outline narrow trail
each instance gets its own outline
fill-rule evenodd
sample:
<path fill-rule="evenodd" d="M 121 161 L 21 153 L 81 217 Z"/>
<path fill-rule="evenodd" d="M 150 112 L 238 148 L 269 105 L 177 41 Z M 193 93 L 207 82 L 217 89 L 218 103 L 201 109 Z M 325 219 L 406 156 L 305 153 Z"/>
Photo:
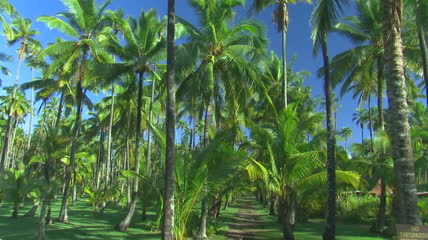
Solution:
<path fill-rule="evenodd" d="M 236 215 L 235 215 L 233 223 L 229 224 L 229 229 L 225 233 L 225 237 L 228 239 L 251 240 L 267 240 L 266 235 L 269 235 L 269 231 L 272 231 L 269 228 L 270 223 L 267 223 L 262 219 L 265 214 L 261 214 L 256 212 L 257 206 L 254 197 L 245 197 L 239 201 L 237 206 L 239 209 Z M 267 227 L 267 229 L 264 228 Z"/>

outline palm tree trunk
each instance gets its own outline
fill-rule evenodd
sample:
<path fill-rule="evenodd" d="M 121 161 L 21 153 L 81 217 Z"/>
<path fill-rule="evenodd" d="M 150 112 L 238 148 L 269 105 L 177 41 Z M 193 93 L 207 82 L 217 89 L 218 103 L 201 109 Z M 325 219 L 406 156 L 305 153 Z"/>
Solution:
<path fill-rule="evenodd" d="M 164 218 L 162 232 L 162 240 L 174 240 L 174 188 L 175 174 L 174 170 L 175 154 L 175 125 L 176 121 L 175 86 L 175 50 L 174 52 L 175 44 L 175 0 L 168 0 L 168 12 L 167 35 L 167 96 L 166 119 L 166 150 L 165 173 L 165 178 L 164 209 L 163 207 Z"/>
<path fill-rule="evenodd" d="M 323 58 L 324 64 L 324 87 L 326 102 L 326 109 L 327 131 L 327 180 L 328 186 L 326 212 L 326 224 L 325 229 L 323 235 L 323 240 L 335 240 L 336 224 L 336 173 L 335 175 L 336 167 L 335 151 L 336 145 L 334 122 L 333 103 L 332 84 L 330 76 L 330 71 L 328 51 L 327 44 L 327 37 L 328 36 L 324 35 L 321 41 Z"/>
<path fill-rule="evenodd" d="M 34 95 L 34 87 L 31 87 L 31 91 L 30 108 L 30 114 L 28 136 L 27 146 L 27 150 L 29 150 L 31 145 L 32 129 L 33 113 Z M 35 69 L 36 68 L 32 67 L 32 82 L 34 79 L 34 75 Z"/>
<path fill-rule="evenodd" d="M 19 81 L 21 65 L 22 65 L 23 58 L 20 53 L 18 60 L 18 66 L 16 75 L 15 80 L 15 82 L 12 94 L 12 100 L 10 105 L 8 109 L 8 119 L 7 124 L 6 131 L 3 142 L 3 147 L 2 156 L 0 164 L 0 172 L 5 170 L 8 160 L 10 140 L 10 136 L 12 128 L 12 122 L 13 114 L 12 112 L 14 107 L 13 107 L 15 99 Z"/>
<path fill-rule="evenodd" d="M 5 171 L 8 166 L 7 162 L 8 164 L 9 147 L 11 140 L 10 140 L 12 129 L 12 120 L 13 116 L 11 108 L 12 107 L 12 103 L 10 107 L 9 105 L 9 109 L 8 112 L 12 113 L 8 115 L 8 117 L 5 134 L 3 142 L 3 149 L 2 153 L 1 166 L 0 171 Z"/>
<path fill-rule="evenodd" d="M 428 52 L 427 43 L 425 37 L 425 33 L 423 25 L 424 18 L 423 20 L 422 14 L 420 10 L 418 10 L 421 4 L 421 0 L 417 0 L 415 9 L 416 23 L 418 37 L 420 50 L 421 51 L 422 63 L 423 74 L 425 85 L 426 90 L 425 88 L 427 98 L 426 103 L 428 107 Z"/>
<path fill-rule="evenodd" d="M 140 150 L 141 128 L 141 117 L 143 92 L 144 82 L 144 77 L 143 79 L 144 72 L 140 72 L 139 75 L 138 99 L 137 106 L 136 132 L 135 145 L 135 151 L 134 170 L 137 175 L 139 174 L 140 162 Z M 130 205 L 128 211 L 128 213 L 125 218 L 114 228 L 120 231 L 126 231 L 130 224 L 135 211 L 138 195 L 138 188 L 139 178 L 135 177 L 133 185 L 133 190 L 132 192 Z"/>
<path fill-rule="evenodd" d="M 379 125 L 382 130 L 385 128 L 383 110 L 383 85 L 384 73 L 384 69 L 383 56 L 381 56 L 377 58 L 377 71 L 378 69 L 377 76 L 377 101 L 378 113 L 378 117 Z"/>
<path fill-rule="evenodd" d="M 372 112 L 371 101 L 371 97 L 369 94 L 368 101 L 369 118 L 369 131 L 371 143 L 370 144 L 371 151 L 374 152 L 373 145 L 373 125 Z"/>
<path fill-rule="evenodd" d="M 62 113 L 64 98 L 64 94 L 62 91 L 61 94 L 60 100 L 58 106 L 58 110 L 56 119 L 55 124 L 55 128 L 58 128 L 60 124 Z"/>
<path fill-rule="evenodd" d="M 104 194 L 106 195 L 110 181 L 110 177 L 111 173 L 110 169 L 111 163 L 111 157 L 112 137 L 112 128 L 113 124 L 114 108 L 114 98 L 115 100 L 114 91 L 114 83 L 112 83 L 111 86 L 111 98 L 112 100 L 110 108 L 109 125 L 108 134 L 107 151 L 106 168 L 105 183 Z"/>
<path fill-rule="evenodd" d="M 283 30 L 281 30 L 281 40 L 282 46 L 281 45 L 282 54 L 281 52 L 282 62 L 282 74 L 283 72 L 282 81 L 282 92 L 283 102 L 283 106 L 285 109 L 288 105 L 287 86 L 287 43 L 288 13 L 287 4 L 283 1 L 280 5 L 279 7 L 281 7 L 283 16 L 281 16 L 282 21 L 283 19 L 282 26 L 279 28 Z"/>
<path fill-rule="evenodd" d="M 71 178 L 71 174 L 74 170 L 75 166 L 75 155 L 77 151 L 78 145 L 79 132 L 81 121 L 82 110 L 83 100 L 83 89 L 82 85 L 84 77 L 87 57 L 87 49 L 83 55 L 82 61 L 79 67 L 78 74 L 78 80 L 76 88 L 76 100 L 77 100 L 75 125 L 73 131 L 73 138 L 70 153 L 70 160 L 69 164 L 66 168 L 64 182 L 64 188 L 62 202 L 59 216 L 58 221 L 61 222 L 68 222 L 68 217 L 67 213 L 69 192 Z"/>
<path fill-rule="evenodd" d="M 285 109 L 288 105 L 287 86 L 287 70 L 286 49 L 286 45 L 288 22 L 288 13 L 287 4 L 285 3 L 281 3 L 282 13 L 283 11 L 283 16 L 281 16 L 282 20 L 282 32 L 281 30 L 282 38 L 282 61 L 283 75 L 282 88 L 283 106 Z"/>
<path fill-rule="evenodd" d="M 10 140 L 10 149 L 12 149 L 13 151 L 15 142 L 17 127 L 18 121 L 18 117 L 16 114 L 13 119 L 14 119 L 12 129 L 13 129 L 12 138 Z M 16 151 L 11 153 L 13 154 L 12 155 L 8 160 L 7 165 L 11 167 L 11 168 L 15 168 L 15 166 L 16 154 L 14 154 L 12 153 L 16 153 Z"/>
<path fill-rule="evenodd" d="M 150 125 L 148 128 L 147 136 L 148 134 L 147 145 L 146 162 L 146 166 L 147 174 L 150 178 L 151 174 L 151 127 Z M 155 90 L 155 81 L 156 83 L 155 76 L 152 81 L 150 102 L 149 111 L 149 120 L 148 118 L 149 125 L 153 124 L 152 123 L 153 111 L 153 106 Z"/>
<path fill-rule="evenodd" d="M 378 116 L 379 126 L 382 131 L 385 129 L 384 123 L 383 108 L 383 77 L 384 79 L 383 72 L 384 72 L 383 55 L 377 58 L 377 94 Z M 386 184 L 383 178 L 381 176 L 380 180 L 381 184 L 380 193 L 380 198 L 377 216 L 376 222 L 374 228 L 374 232 L 382 232 L 384 228 L 385 223 L 386 211 Z M 384 158 L 382 155 L 379 159 L 380 163 L 383 163 Z"/>
<path fill-rule="evenodd" d="M 407 224 L 420 225 L 421 221 L 418 211 L 414 168 L 410 134 L 410 128 L 408 118 L 408 107 L 406 99 L 407 97 L 404 76 L 402 48 L 401 33 L 401 20 L 402 0 L 381 0 L 383 12 L 382 21 L 383 29 L 385 61 L 389 106 L 389 111 L 393 117 L 390 122 L 392 131 L 390 131 L 396 186 L 396 209 L 397 223 L 402 224 Z"/>
<path fill-rule="evenodd" d="M 208 215 L 208 201 L 205 197 L 202 201 L 201 212 L 201 216 L 198 234 L 196 238 L 198 240 L 200 240 L 207 239 L 206 228 L 207 219 Z M 209 128 L 211 120 L 212 112 L 212 98 L 210 95 L 208 98 L 207 106 L 205 114 L 204 132 L 203 135 L 203 147 L 204 147 L 208 144 L 209 138 Z M 205 190 L 206 192 L 206 187 Z"/>
<path fill-rule="evenodd" d="M 295 239 L 293 231 L 294 226 L 294 219 L 293 219 L 295 211 L 296 203 L 296 193 L 292 191 L 287 192 L 288 196 L 286 197 L 284 209 L 285 210 L 283 222 L 282 221 L 283 229 L 283 239 L 286 240 L 293 240 Z"/>

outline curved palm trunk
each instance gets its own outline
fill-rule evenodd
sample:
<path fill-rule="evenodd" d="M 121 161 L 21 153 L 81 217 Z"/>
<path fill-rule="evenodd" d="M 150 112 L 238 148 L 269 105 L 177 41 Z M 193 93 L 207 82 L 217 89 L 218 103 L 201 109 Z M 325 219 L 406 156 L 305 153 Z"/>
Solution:
<path fill-rule="evenodd" d="M 417 32 L 418 36 L 420 51 L 421 51 L 423 74 L 425 85 L 426 90 L 425 88 L 427 98 L 426 103 L 428 107 L 428 52 L 427 43 L 425 37 L 425 33 L 423 25 L 423 19 L 421 11 L 417 9 L 419 9 L 421 2 L 421 0 L 417 0 L 416 5 L 415 11 L 416 21 Z"/>
<path fill-rule="evenodd" d="M 167 36 L 167 96 L 166 119 L 166 150 L 165 173 L 165 183 L 164 204 L 163 211 L 164 217 L 162 231 L 162 240 L 174 240 L 174 189 L 175 173 L 174 169 L 175 153 L 175 126 L 176 120 L 175 87 L 175 50 L 174 52 L 175 44 L 175 0 L 168 0 L 168 13 Z"/>
<path fill-rule="evenodd" d="M 137 106 L 137 115 L 136 128 L 135 151 L 134 170 L 137 175 L 139 174 L 140 162 L 140 150 L 141 128 L 141 122 L 142 100 L 144 80 L 143 76 L 145 72 L 140 72 L 139 75 L 138 99 Z M 138 188 L 139 178 L 135 177 L 133 185 L 133 190 L 132 192 L 130 205 L 128 210 L 128 214 L 126 215 L 125 219 L 120 222 L 115 228 L 120 231 L 126 231 L 130 224 L 135 211 L 138 195 Z"/>
<path fill-rule="evenodd" d="M 15 82 L 12 94 L 12 100 L 10 105 L 8 109 L 8 119 L 7 123 L 6 130 L 3 142 L 3 147 L 2 156 L 0 164 L 0 172 L 5 170 L 7 166 L 9 151 L 9 147 L 11 143 L 10 139 L 12 130 L 13 108 L 14 103 L 20 75 L 20 71 L 23 59 L 23 56 L 20 50 L 20 53 L 18 59 L 18 66 L 16 75 Z"/>
<path fill-rule="evenodd" d="M 326 224 L 325 229 L 323 235 L 323 240 L 331 240 L 335 239 L 336 225 L 336 173 L 335 175 L 336 167 L 335 150 L 336 144 L 334 122 L 333 101 L 332 88 L 332 84 L 330 76 L 330 71 L 328 51 L 327 44 L 327 37 L 328 36 L 324 35 L 321 43 L 324 65 L 324 88 L 326 100 L 326 109 L 327 131 L 327 180 L 328 186 L 326 212 Z"/>
<path fill-rule="evenodd" d="M 401 33 L 401 20 L 402 0 L 381 0 L 381 9 L 383 9 L 382 19 L 384 43 L 385 64 L 389 105 L 389 111 L 394 118 L 391 119 L 391 129 L 395 130 L 390 132 L 395 175 L 396 189 L 396 209 L 397 223 L 420 225 L 421 221 L 418 211 L 414 168 L 410 134 L 410 128 L 408 120 L 408 107 L 406 97 L 407 97 L 404 76 L 402 48 Z"/>
<path fill-rule="evenodd" d="M 74 171 L 75 165 L 75 155 L 77 151 L 78 145 L 78 139 L 79 137 L 82 111 L 83 99 L 83 89 L 82 85 L 84 77 L 87 57 L 87 50 L 85 50 L 78 72 L 78 80 L 76 88 L 76 96 L 77 100 L 76 113 L 75 125 L 73 131 L 73 139 L 70 152 L 70 162 L 65 171 L 64 188 L 61 207 L 60 212 L 58 219 L 59 222 L 67 222 L 68 220 L 67 210 L 68 206 L 68 201 L 70 186 L 72 172 Z"/>

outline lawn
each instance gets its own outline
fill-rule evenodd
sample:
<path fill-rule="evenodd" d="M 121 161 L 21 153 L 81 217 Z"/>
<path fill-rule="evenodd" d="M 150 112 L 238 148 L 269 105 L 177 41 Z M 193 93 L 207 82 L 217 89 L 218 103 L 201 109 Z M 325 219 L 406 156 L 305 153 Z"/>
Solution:
<path fill-rule="evenodd" d="M 109 239 L 113 240 L 128 239 L 140 239 L 155 240 L 160 239 L 160 232 L 151 232 L 141 219 L 141 210 L 139 209 L 135 212 L 133 222 L 126 233 L 118 232 L 113 230 L 113 225 L 117 224 L 126 214 L 127 210 L 118 206 L 108 206 L 105 210 L 103 216 L 93 216 L 91 205 L 83 200 L 77 202 L 75 206 L 71 206 L 71 211 L 69 211 L 70 223 L 66 224 L 60 223 L 55 223 L 46 227 L 46 233 L 47 239 L 57 240 L 56 239 L 72 240 L 81 239 L 100 240 Z M 38 217 L 21 217 L 15 219 L 11 218 L 11 206 L 5 204 L 0 209 L 0 239 L 5 240 L 16 240 L 23 239 L 27 240 L 36 239 L 38 231 Z M 57 216 L 60 202 L 58 201 L 54 204 L 53 217 Z M 27 204 L 19 211 L 21 216 L 31 207 L 31 204 Z M 154 213 L 149 211 L 148 214 L 148 219 L 154 219 Z M 38 216 L 39 212 L 35 215 Z"/>
<path fill-rule="evenodd" d="M 337 240 L 376 240 L 389 239 L 380 237 L 368 231 L 370 226 L 364 225 L 340 223 L 337 224 Z M 268 209 L 262 207 L 262 205 L 255 203 L 256 205 L 255 214 L 260 215 L 263 222 L 263 235 L 259 239 L 271 239 L 273 240 L 282 238 L 282 234 L 280 226 L 277 222 L 277 218 L 268 215 Z M 295 236 L 297 240 L 318 240 L 322 239 L 321 236 L 324 229 L 324 219 L 312 219 L 305 223 L 296 225 Z M 220 220 L 225 225 L 220 234 L 225 232 L 229 228 L 227 226 L 234 222 L 234 217 L 237 211 L 236 204 L 232 204 L 230 208 L 222 212 Z M 214 239 L 225 240 L 228 238 L 219 236 Z"/>
<path fill-rule="evenodd" d="M 83 200 L 76 202 L 76 206 L 71 206 L 71 210 L 69 213 L 70 223 L 66 224 L 61 223 L 57 223 L 47 226 L 46 231 L 47 239 L 57 240 L 58 239 L 79 239 L 100 240 L 109 239 L 113 240 L 126 239 L 135 239 L 154 240 L 160 239 L 160 232 L 154 232 L 150 231 L 150 227 L 141 220 L 141 210 L 138 208 L 134 216 L 134 220 L 127 232 L 125 233 L 118 232 L 113 230 L 113 225 L 118 223 L 123 217 L 126 214 L 127 210 L 118 206 L 108 206 L 102 216 L 93 216 L 92 210 L 89 203 Z M 0 239 L 5 240 L 36 239 L 38 228 L 38 217 L 21 217 L 14 219 L 10 217 L 12 210 L 10 205 L 4 204 L 0 209 Z M 337 240 L 379 240 L 384 239 L 369 232 L 369 226 L 352 224 L 338 223 L 337 228 Z M 264 230 L 260 239 L 281 239 L 282 235 L 279 224 L 277 223 L 276 218 L 268 215 L 267 210 L 257 203 L 256 204 L 255 214 L 261 215 Z M 324 225 L 322 219 L 312 219 L 307 223 L 301 224 L 297 224 L 295 233 L 296 239 L 307 240 L 320 240 Z M 219 232 L 217 236 L 212 236 L 211 239 L 224 240 L 228 239 L 222 236 L 227 230 L 230 224 L 236 221 L 235 216 L 239 209 L 237 204 L 231 204 L 227 210 L 223 210 L 219 219 Z M 32 204 L 28 203 L 24 207 L 20 209 L 20 216 L 30 209 Z M 61 202 L 57 201 L 54 206 L 53 216 L 56 217 Z M 149 211 L 148 216 L 149 220 L 153 220 L 155 216 L 153 212 Z"/>

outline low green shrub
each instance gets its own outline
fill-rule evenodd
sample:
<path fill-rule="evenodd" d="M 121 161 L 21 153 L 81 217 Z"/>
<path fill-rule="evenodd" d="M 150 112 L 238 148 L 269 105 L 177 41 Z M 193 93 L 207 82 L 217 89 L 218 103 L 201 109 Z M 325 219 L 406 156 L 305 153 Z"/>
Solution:
<path fill-rule="evenodd" d="M 345 197 L 340 199 L 338 203 L 338 215 L 340 219 L 344 221 L 353 223 L 370 224 L 374 222 L 378 211 L 379 199 L 380 198 L 367 195 L 360 196 L 356 195 L 349 195 Z"/>
<path fill-rule="evenodd" d="M 421 218 L 424 225 L 428 225 L 428 198 L 426 197 L 424 198 L 420 198 L 418 199 L 418 203 L 419 213 Z"/>

